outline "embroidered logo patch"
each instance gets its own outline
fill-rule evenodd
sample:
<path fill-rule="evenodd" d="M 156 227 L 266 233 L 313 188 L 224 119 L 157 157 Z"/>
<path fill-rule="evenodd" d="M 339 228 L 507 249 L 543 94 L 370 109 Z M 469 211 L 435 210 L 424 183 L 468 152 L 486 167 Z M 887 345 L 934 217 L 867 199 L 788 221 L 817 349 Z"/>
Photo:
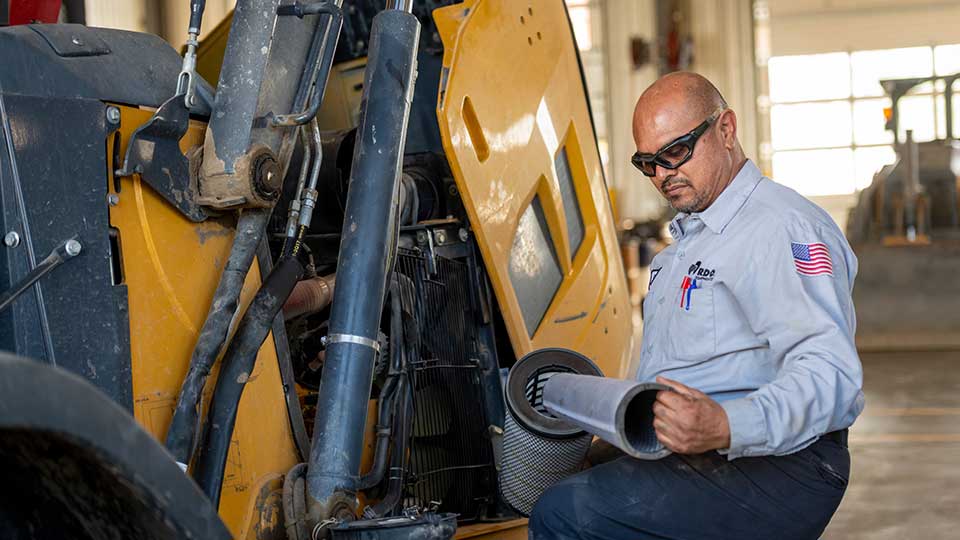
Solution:
<path fill-rule="evenodd" d="M 824 243 L 807 243 L 791 242 L 791 247 L 794 261 L 797 271 L 802 275 L 812 276 L 821 275 L 833 275 L 832 270 L 832 262 L 828 248 Z"/>
<path fill-rule="evenodd" d="M 713 280 L 716 273 L 716 269 L 710 269 L 703 265 L 701 261 L 697 261 L 688 268 L 688 274 L 700 280 L 707 281 Z"/>
<path fill-rule="evenodd" d="M 693 290 L 701 288 L 700 287 L 697 279 L 692 279 L 688 276 L 684 276 L 681 286 L 681 290 L 680 307 L 685 310 L 689 311 L 691 307 L 692 295 Z"/>

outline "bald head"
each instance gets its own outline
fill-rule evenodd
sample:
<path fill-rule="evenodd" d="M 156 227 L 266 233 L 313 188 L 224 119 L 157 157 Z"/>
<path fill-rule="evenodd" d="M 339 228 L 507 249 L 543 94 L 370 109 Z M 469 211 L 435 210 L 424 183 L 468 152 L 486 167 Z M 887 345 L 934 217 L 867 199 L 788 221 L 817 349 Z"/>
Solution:
<path fill-rule="evenodd" d="M 657 113 L 662 113 L 662 123 L 673 123 L 696 120 L 697 124 L 719 108 L 726 108 L 727 104 L 718 89 L 707 79 L 701 75 L 691 72 L 674 72 L 662 77 L 652 84 L 641 96 L 636 104 L 633 121 L 635 137 L 638 123 L 656 121 Z"/>
<path fill-rule="evenodd" d="M 633 120 L 633 133 L 638 153 L 646 156 L 648 165 L 656 162 L 651 156 L 702 125 L 699 138 L 685 138 L 683 143 L 670 146 L 669 153 L 658 154 L 657 160 L 668 158 L 667 164 L 674 164 L 672 168 L 657 164 L 649 174 L 654 185 L 678 211 L 690 213 L 703 211 L 712 204 L 739 171 L 746 159 L 737 138 L 737 121 L 735 113 L 730 110 L 718 89 L 702 75 L 689 72 L 675 72 L 660 78 L 643 93 L 636 104 Z"/>

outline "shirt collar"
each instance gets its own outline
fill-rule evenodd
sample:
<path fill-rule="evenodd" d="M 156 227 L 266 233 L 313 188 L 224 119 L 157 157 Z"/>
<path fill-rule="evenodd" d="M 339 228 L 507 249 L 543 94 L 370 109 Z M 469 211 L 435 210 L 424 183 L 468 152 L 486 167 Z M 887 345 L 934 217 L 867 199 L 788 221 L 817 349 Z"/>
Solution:
<path fill-rule="evenodd" d="M 671 222 L 669 229 L 672 236 L 676 239 L 684 235 L 684 229 L 681 222 L 688 217 L 697 217 L 711 230 L 716 234 L 720 234 L 750 196 L 762 178 L 762 174 L 759 169 L 751 160 L 747 160 L 731 182 L 708 208 L 701 212 L 692 214 L 678 213 Z"/>

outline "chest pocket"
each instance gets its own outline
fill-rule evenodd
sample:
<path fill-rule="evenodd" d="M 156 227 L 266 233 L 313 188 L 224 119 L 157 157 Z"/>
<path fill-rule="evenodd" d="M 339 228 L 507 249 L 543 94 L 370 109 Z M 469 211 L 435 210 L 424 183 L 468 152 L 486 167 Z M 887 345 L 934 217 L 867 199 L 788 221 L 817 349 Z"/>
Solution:
<path fill-rule="evenodd" d="M 669 311 L 673 312 L 670 318 L 670 342 L 672 349 L 672 356 L 676 359 L 693 362 L 702 361 L 712 356 L 717 348 L 715 301 L 712 283 L 698 283 L 693 287 L 677 287 L 674 304 Z"/>

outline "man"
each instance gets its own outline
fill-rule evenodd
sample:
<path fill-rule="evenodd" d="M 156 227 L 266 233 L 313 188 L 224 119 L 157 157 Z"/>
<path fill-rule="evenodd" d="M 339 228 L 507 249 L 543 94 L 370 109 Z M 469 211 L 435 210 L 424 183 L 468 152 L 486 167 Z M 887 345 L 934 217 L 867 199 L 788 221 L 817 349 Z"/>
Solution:
<path fill-rule="evenodd" d="M 674 242 L 652 260 L 649 292 L 644 302 L 645 327 L 638 380 L 663 382 L 675 391 L 659 393 L 654 409 L 657 438 L 675 453 L 659 461 L 642 461 L 624 457 L 589 469 L 552 487 L 540 499 L 529 520 L 532 539 L 818 539 L 841 501 L 850 472 L 845 432 L 863 409 L 862 370 L 854 344 L 855 316 L 851 294 L 858 261 L 829 215 L 793 191 L 766 179 L 744 153 L 737 139 L 737 118 L 712 83 L 693 73 L 673 73 L 658 80 L 639 98 L 634 115 L 634 136 L 638 151 L 632 161 L 678 212 L 669 227 Z"/>

